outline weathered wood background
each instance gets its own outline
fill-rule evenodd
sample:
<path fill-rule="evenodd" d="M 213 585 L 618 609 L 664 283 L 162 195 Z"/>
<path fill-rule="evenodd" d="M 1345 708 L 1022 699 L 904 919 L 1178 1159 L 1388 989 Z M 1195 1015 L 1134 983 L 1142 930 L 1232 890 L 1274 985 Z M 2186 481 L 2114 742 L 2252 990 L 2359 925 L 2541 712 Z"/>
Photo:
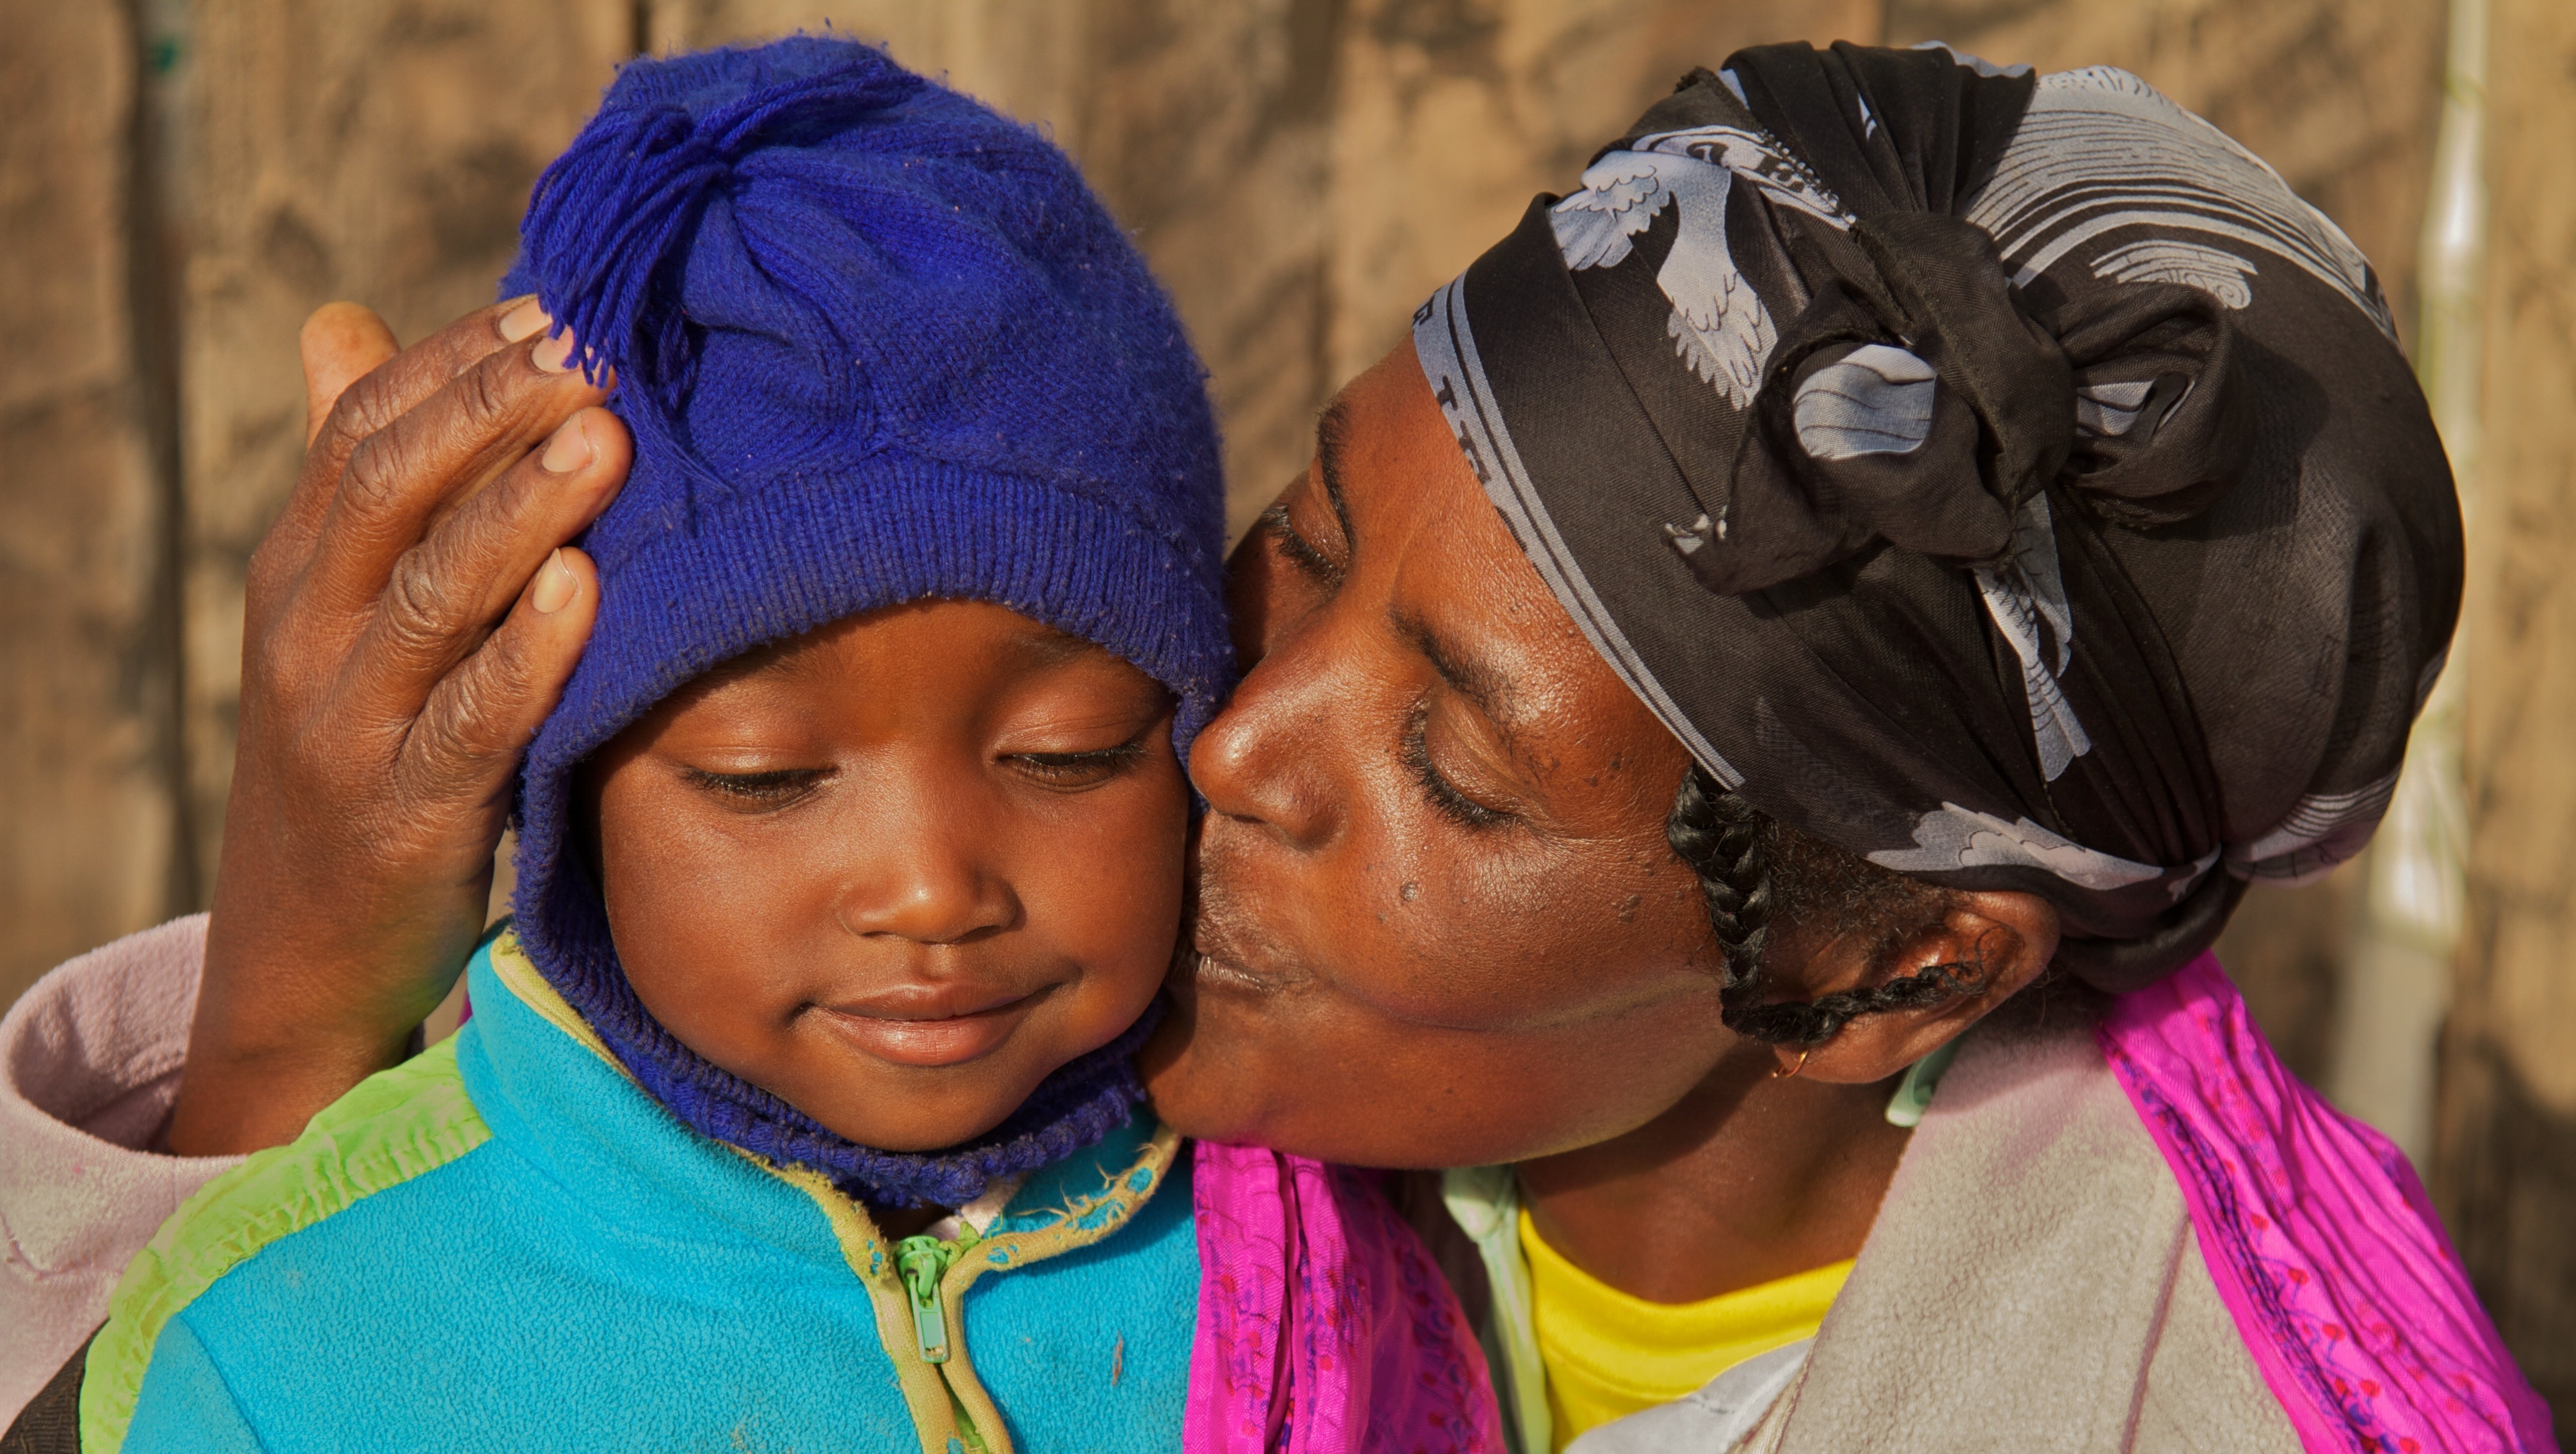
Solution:
<path fill-rule="evenodd" d="M 2471 541 L 2466 752 L 2471 839 L 2468 918 L 2444 1041 L 2432 1187 L 2481 1293 L 2537 1386 L 2553 1399 L 2561 1441 L 2576 1437 L 2576 596 L 2576 161 L 2576 7 L 2565 0 L 2494 0 L 2496 36 L 2489 80 L 2494 215 L 2487 304 L 2479 531 Z"/>
<path fill-rule="evenodd" d="M 361 299 L 410 338 L 491 294 L 530 181 L 579 124 L 620 59 L 832 24 L 1054 130 L 1154 259 L 1209 362 L 1225 424 L 1238 524 L 1304 461 L 1312 415 L 1334 386 L 1399 341 L 1409 310 L 1686 68 L 1765 39 L 1947 40 L 1998 60 L 2127 66 L 2255 148 L 2356 237 L 2408 320 L 2443 58 L 2441 0 L 978 0 L 99 0 L 0 2 L 0 594 L 0 1006 L 60 957 L 200 904 L 214 876 L 232 752 L 243 565 L 291 481 L 300 445 L 295 325 L 321 301 Z M 2562 1412 L 2576 1412 L 2576 985 L 2563 947 L 2576 939 L 2576 426 L 2576 8 L 2561 0 L 2496 0 L 2487 511 L 2471 591 L 2472 922 L 2446 1033 L 2434 1185 L 2507 1335 Z M 2324 1066 L 2351 888 L 2341 881 L 2253 901 L 2223 947 L 2284 1054 L 2313 1079 Z"/>

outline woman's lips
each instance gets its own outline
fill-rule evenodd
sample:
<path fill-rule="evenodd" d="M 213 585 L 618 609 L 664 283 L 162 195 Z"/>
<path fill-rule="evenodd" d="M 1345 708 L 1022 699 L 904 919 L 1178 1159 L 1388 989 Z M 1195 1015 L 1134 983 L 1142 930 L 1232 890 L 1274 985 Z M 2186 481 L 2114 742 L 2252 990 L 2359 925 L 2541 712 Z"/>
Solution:
<path fill-rule="evenodd" d="M 1280 988 L 1275 981 L 1254 973 L 1234 962 L 1203 953 L 1192 955 L 1190 963 L 1191 976 L 1196 986 L 1255 992 L 1271 991 Z"/>
<path fill-rule="evenodd" d="M 1253 967 L 1244 957 L 1228 952 L 1228 946 L 1210 936 L 1189 938 L 1176 958 L 1174 980 L 1188 980 L 1195 988 L 1244 993 L 1273 993 L 1286 989 L 1296 978 Z"/>
<path fill-rule="evenodd" d="M 862 1051 L 889 1063 L 919 1067 L 941 1067 L 972 1061 L 1000 1047 L 1043 994 L 966 987 L 904 987 L 837 1005 L 812 1005 L 821 1022 Z"/>
<path fill-rule="evenodd" d="M 1174 979 L 1188 979 L 1198 988 L 1252 994 L 1278 992 L 1312 979 L 1294 954 L 1282 952 L 1277 940 L 1263 930 L 1260 919 L 1238 912 L 1236 900 L 1209 877 L 1204 860 L 1184 920 L 1186 928 L 1176 955 Z"/>

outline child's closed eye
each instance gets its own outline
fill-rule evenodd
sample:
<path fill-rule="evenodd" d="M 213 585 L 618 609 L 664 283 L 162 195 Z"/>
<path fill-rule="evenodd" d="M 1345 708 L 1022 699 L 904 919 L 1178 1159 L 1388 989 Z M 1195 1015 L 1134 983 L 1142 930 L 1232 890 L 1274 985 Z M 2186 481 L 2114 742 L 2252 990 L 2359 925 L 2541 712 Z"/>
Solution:
<path fill-rule="evenodd" d="M 1142 762 L 1148 752 L 1141 740 L 1133 740 L 1113 747 L 1077 752 L 1032 752 L 1005 754 L 1003 760 L 1034 780 L 1048 787 L 1071 789 L 1095 786 L 1118 776 Z"/>
<path fill-rule="evenodd" d="M 829 769 L 814 768 L 784 769 L 745 773 L 722 773 L 692 768 L 684 773 L 685 778 L 700 789 L 745 807 L 780 807 L 804 798 L 829 774 Z"/>

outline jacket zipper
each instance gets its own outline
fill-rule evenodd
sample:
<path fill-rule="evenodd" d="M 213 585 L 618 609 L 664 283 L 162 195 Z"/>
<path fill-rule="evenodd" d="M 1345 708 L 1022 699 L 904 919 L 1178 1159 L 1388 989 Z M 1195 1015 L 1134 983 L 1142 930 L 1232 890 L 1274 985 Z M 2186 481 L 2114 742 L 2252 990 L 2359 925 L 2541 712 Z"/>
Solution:
<path fill-rule="evenodd" d="M 951 1358 L 949 1324 L 942 1283 L 947 1272 L 964 1252 L 982 1240 L 971 1226 L 962 1226 L 957 1240 L 951 1243 L 925 1234 L 906 1238 L 895 1244 L 897 1269 L 913 1318 L 918 1354 L 924 1363 L 940 1368 L 943 1386 L 949 1385 L 944 1366 Z M 950 1385 L 950 1404 L 963 1440 L 950 1440 L 950 1454 L 985 1454 L 987 1446 Z"/>

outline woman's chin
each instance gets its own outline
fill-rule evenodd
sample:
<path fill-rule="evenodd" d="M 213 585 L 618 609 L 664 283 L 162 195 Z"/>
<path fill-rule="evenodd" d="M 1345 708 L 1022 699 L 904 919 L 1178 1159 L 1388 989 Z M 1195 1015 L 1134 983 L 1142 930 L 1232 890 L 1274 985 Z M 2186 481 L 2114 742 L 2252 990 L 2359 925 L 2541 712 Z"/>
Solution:
<path fill-rule="evenodd" d="M 1226 1144 L 1268 1144 L 1257 1091 L 1261 1078 L 1238 1058 L 1230 1068 L 1220 1047 L 1211 1044 L 1200 998 L 1181 975 L 1170 985 L 1171 1007 L 1137 1057 L 1137 1067 L 1152 1110 L 1159 1119 L 1191 1138 Z"/>

